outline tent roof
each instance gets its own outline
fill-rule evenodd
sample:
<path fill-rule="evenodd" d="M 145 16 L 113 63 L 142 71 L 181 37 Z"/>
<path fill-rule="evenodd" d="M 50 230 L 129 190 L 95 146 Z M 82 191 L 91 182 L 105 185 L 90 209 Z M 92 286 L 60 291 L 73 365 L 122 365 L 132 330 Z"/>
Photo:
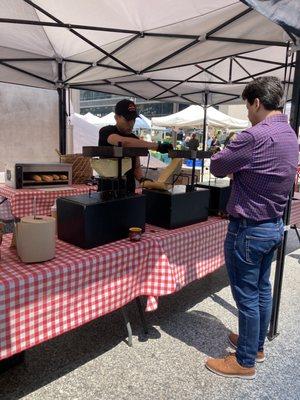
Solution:
<path fill-rule="evenodd" d="M 162 117 L 156 117 L 152 118 L 152 124 L 159 125 L 165 127 L 192 127 L 196 128 L 203 127 L 204 115 L 204 111 L 202 107 L 197 105 L 191 105 L 191 106 L 177 113 L 168 116 Z M 219 111 L 212 107 L 207 107 L 207 124 L 217 127 L 225 127 L 231 129 L 243 129 L 249 126 L 249 121 L 233 118 Z"/>
<path fill-rule="evenodd" d="M 204 91 L 240 94 L 242 83 L 259 71 L 265 71 L 264 65 L 250 68 L 251 61 L 240 58 L 241 54 L 261 49 L 272 44 L 277 48 L 268 59 L 276 58 L 277 50 L 281 53 L 280 63 L 283 70 L 287 40 L 293 40 L 280 27 L 242 2 L 230 0 L 204 0 L 200 2 L 172 0 L 144 2 L 131 0 L 125 3 L 121 0 L 103 0 L 100 8 L 98 0 L 84 0 L 56 2 L 48 0 L 2 0 L 0 14 L 0 81 L 9 82 L 45 88 L 56 88 L 66 85 L 70 87 L 83 88 L 124 95 L 138 96 L 147 99 L 179 101 L 201 103 L 198 93 Z M 217 93 L 216 101 L 235 101 L 238 97 L 228 95 L 221 97 Z M 216 74 L 212 68 L 219 69 Z"/>

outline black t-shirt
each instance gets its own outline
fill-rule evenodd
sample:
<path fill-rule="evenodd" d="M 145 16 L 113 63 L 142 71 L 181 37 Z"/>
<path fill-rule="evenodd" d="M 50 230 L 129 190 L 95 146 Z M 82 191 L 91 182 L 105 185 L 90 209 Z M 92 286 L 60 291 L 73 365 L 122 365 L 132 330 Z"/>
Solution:
<path fill-rule="evenodd" d="M 195 138 L 193 140 L 193 138 L 187 143 L 187 147 L 191 150 L 197 150 L 199 146 L 199 140 Z"/>
<path fill-rule="evenodd" d="M 121 133 L 118 129 L 116 125 L 109 125 L 104 127 L 99 130 L 99 136 L 98 145 L 101 146 L 111 146 L 111 145 L 108 141 L 109 136 L 113 134 L 115 134 L 119 135 L 123 137 L 129 137 L 138 139 L 138 137 L 132 133 L 128 135 Z M 129 170 L 126 174 L 127 184 L 127 188 L 128 192 L 133 193 L 134 193 L 135 189 L 135 183 L 134 170 L 136 161 L 136 157 L 132 157 L 132 169 Z"/>

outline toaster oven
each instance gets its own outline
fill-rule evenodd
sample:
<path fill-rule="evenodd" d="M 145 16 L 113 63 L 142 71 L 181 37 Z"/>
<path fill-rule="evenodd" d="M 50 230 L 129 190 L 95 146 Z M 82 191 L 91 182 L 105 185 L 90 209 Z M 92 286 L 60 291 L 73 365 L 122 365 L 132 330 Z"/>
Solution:
<path fill-rule="evenodd" d="M 41 163 L 37 164 L 29 163 L 18 163 L 6 168 L 5 177 L 5 184 L 17 189 L 26 188 L 56 187 L 71 185 L 72 181 L 72 164 L 64 163 Z"/>

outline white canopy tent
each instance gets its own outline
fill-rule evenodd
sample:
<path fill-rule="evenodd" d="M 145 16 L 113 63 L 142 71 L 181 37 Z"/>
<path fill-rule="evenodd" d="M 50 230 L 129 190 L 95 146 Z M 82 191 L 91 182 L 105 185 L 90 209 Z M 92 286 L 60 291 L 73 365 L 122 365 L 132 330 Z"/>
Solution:
<path fill-rule="evenodd" d="M 81 118 L 90 123 L 100 127 L 102 126 L 101 119 L 100 117 L 96 116 L 93 114 L 89 112 L 84 115 L 80 115 Z M 77 115 L 79 115 L 78 113 Z"/>
<path fill-rule="evenodd" d="M 133 0 L 129 2 L 103 0 L 100 6 L 97 0 L 84 0 L 56 2 L 48 0 L 2 0 L 0 12 L 0 74 L 2 82 L 10 82 L 45 88 L 83 88 L 127 96 L 201 104 L 205 102 L 203 94 L 208 90 L 211 96 L 209 103 L 240 101 L 240 96 L 243 85 L 254 76 L 270 70 L 285 80 L 286 48 L 294 37 L 285 33 L 283 29 L 241 1 L 225 0 L 195 2 L 191 0 L 183 2 L 172 0 L 144 2 Z M 299 1 L 290 1 L 289 6 L 295 14 L 300 9 Z M 254 53 L 264 49 L 264 54 Z M 288 64 L 293 62 L 289 57 Z"/>
<path fill-rule="evenodd" d="M 69 117 L 69 121 L 72 128 L 68 142 L 69 144 L 69 152 L 71 149 L 73 153 L 82 153 L 82 146 L 95 146 L 98 144 L 99 132 L 100 126 L 90 121 L 88 121 L 86 117 L 76 113 L 74 113 Z"/>
<path fill-rule="evenodd" d="M 293 70 L 289 74 L 287 66 L 294 67 L 293 55 L 286 51 L 300 39 L 287 28 L 288 33 L 275 23 L 250 7 L 246 1 L 224 0 L 204 0 L 200 2 L 172 0 L 144 2 L 133 0 L 129 2 L 104 0 L 100 3 L 96 0 L 84 0 L 56 2 L 48 0 L 2 0 L 0 12 L 0 81 L 58 90 L 60 108 L 60 150 L 64 154 L 66 143 L 66 127 L 65 123 L 66 89 L 71 88 L 93 90 L 114 94 L 164 101 L 181 102 L 204 105 L 214 105 L 226 102 L 241 102 L 241 93 L 246 83 L 254 77 L 266 73 L 277 74 L 287 87 L 293 78 Z M 280 0 L 281 8 L 296 15 L 300 10 L 300 3 L 296 0 L 287 2 Z"/>
<path fill-rule="evenodd" d="M 152 118 L 152 124 L 159 125 L 165 127 L 181 127 L 198 128 L 202 128 L 204 123 L 204 111 L 203 107 L 196 105 L 192 105 L 177 113 L 163 117 L 156 117 Z M 213 107 L 207 107 L 207 113 L 206 124 L 216 127 L 220 127 L 232 129 L 243 129 L 249 126 L 249 121 L 233 118 L 219 111 Z"/>
<path fill-rule="evenodd" d="M 151 122 L 148 118 L 141 114 L 139 114 L 140 118 L 136 118 L 133 130 L 144 129 L 151 129 Z M 115 125 L 115 117 L 114 119 L 115 114 L 116 113 L 112 112 L 100 118 L 99 119 L 99 124 L 102 126 L 111 125 Z"/>

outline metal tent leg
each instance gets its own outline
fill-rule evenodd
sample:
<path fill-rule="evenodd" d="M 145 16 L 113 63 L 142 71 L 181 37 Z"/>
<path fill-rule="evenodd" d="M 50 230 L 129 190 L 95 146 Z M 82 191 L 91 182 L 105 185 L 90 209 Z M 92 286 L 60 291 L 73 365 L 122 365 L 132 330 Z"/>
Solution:
<path fill-rule="evenodd" d="M 285 231 L 283 241 L 281 245 L 278 249 L 277 255 L 276 268 L 274 283 L 273 296 L 273 303 L 271 319 L 270 323 L 270 327 L 268 335 L 268 338 L 271 342 L 278 334 L 277 327 L 278 329 L 278 321 L 280 301 L 281 297 L 282 285 L 284 269 L 285 253 L 287 238 L 287 231 Z"/>
<path fill-rule="evenodd" d="M 274 282 L 273 299 L 273 303 L 272 314 L 270 324 L 270 328 L 268 336 L 269 340 L 273 340 L 278 334 L 277 330 L 282 286 L 285 257 L 286 246 L 287 238 L 287 231 L 285 231 L 282 245 L 279 247 L 277 257 L 275 278 Z M 300 124 L 300 50 L 297 51 L 296 62 L 293 89 L 292 102 L 290 122 L 292 127 L 295 130 L 297 137 Z M 292 198 L 292 194 L 291 193 L 288 203 L 284 219 L 285 226 L 289 222 Z"/>
<path fill-rule="evenodd" d="M 132 330 L 131 326 L 126 309 L 123 306 L 122 311 L 122 312 L 125 322 L 128 335 L 128 346 L 131 347 L 133 346 L 132 334 Z"/>

